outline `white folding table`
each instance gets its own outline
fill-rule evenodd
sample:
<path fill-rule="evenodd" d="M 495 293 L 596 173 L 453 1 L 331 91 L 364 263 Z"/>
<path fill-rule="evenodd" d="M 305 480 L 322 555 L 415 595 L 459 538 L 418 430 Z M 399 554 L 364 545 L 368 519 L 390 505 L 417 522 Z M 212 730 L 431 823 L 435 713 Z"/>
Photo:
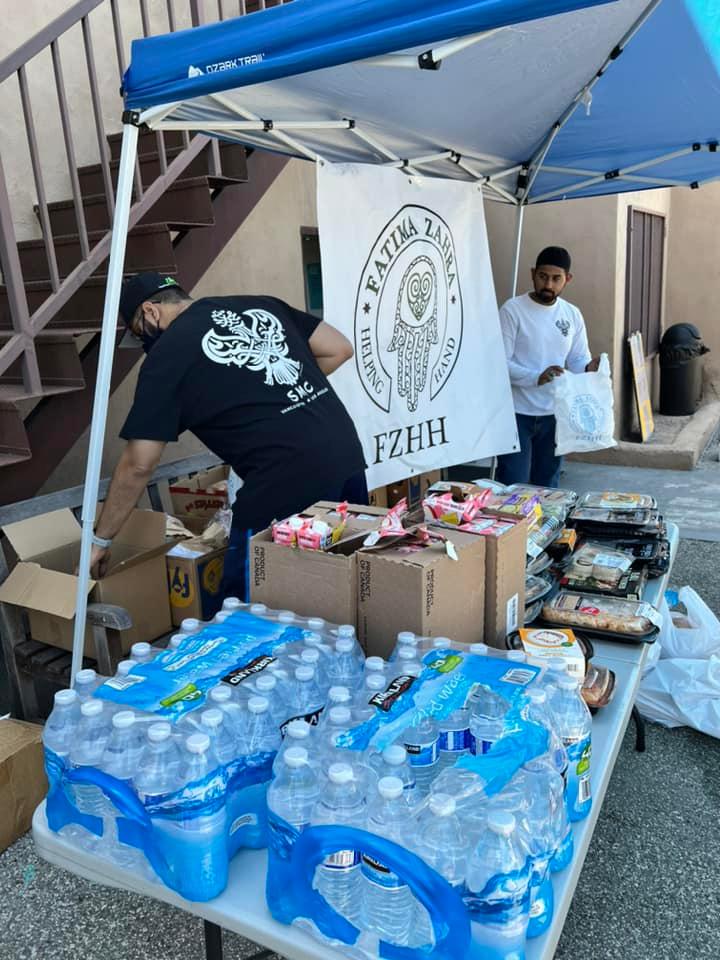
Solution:
<path fill-rule="evenodd" d="M 290 960 L 341 960 L 342 953 L 321 943 L 300 929 L 283 925 L 273 920 L 265 904 L 264 890 L 267 856 L 266 851 L 243 851 L 232 860 L 227 889 L 211 902 L 197 903 L 185 900 L 159 882 L 146 881 L 123 869 L 76 848 L 48 828 L 44 802 L 36 810 L 33 820 L 33 835 L 39 854 L 48 861 L 81 877 L 108 886 L 114 886 L 161 900 L 205 920 L 206 949 L 208 960 L 220 960 L 222 953 L 220 928 L 230 930 L 266 948 L 265 952 L 276 952 Z M 526 960 L 552 960 L 572 899 L 632 710 L 649 649 L 647 644 L 630 645 L 596 640 L 594 661 L 612 669 L 617 676 L 614 699 L 594 717 L 592 739 L 592 772 L 593 806 L 587 818 L 573 826 L 575 853 L 569 868 L 553 877 L 555 909 L 552 925 L 544 935 L 526 943 Z M 668 574 L 649 583 L 644 598 L 659 605 L 669 578 Z M 674 562 L 679 537 L 677 525 L 667 524 Z"/>

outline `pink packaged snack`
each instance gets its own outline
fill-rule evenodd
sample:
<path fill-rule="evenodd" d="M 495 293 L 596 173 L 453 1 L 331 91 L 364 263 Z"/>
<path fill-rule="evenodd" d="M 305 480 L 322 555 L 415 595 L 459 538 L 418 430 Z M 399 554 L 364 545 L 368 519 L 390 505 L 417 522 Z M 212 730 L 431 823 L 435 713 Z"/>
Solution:
<path fill-rule="evenodd" d="M 492 495 L 491 490 L 483 490 L 464 499 L 456 499 L 452 491 L 444 492 L 434 492 L 430 490 L 423 501 L 423 508 L 427 521 L 438 520 L 444 523 L 455 525 L 471 522 L 488 502 Z"/>
<path fill-rule="evenodd" d="M 348 505 L 345 501 L 337 506 L 336 511 L 340 517 L 339 523 L 331 524 L 321 519 L 305 515 L 294 515 L 272 525 L 272 538 L 275 543 L 307 550 L 326 550 L 340 539 L 344 531 L 347 521 Z"/>

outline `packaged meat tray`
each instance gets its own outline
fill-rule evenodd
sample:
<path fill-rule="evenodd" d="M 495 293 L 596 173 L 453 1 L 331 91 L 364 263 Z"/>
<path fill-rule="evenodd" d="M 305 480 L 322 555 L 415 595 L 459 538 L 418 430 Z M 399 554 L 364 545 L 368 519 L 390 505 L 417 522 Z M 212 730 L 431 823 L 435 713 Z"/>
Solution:
<path fill-rule="evenodd" d="M 595 636 L 621 640 L 625 642 L 640 642 L 653 640 L 662 622 L 661 615 L 653 606 L 645 602 L 562 591 L 543 605 L 542 618 L 545 622 L 588 632 Z"/>
<path fill-rule="evenodd" d="M 647 494 L 629 493 L 613 491 L 604 491 L 602 492 L 587 492 L 578 499 L 577 506 L 580 508 L 584 507 L 617 511 L 634 511 L 640 509 L 657 509 L 657 503 L 655 498 Z"/>
<path fill-rule="evenodd" d="M 527 574 L 525 584 L 525 598 L 526 606 L 547 596 L 553 588 L 554 584 L 552 580 L 546 577 Z"/>
<path fill-rule="evenodd" d="M 648 576 L 645 569 L 632 569 L 621 575 L 617 581 L 611 585 L 605 581 L 595 579 L 591 575 L 586 578 L 565 576 L 560 579 L 560 585 L 563 590 L 567 591 L 597 594 L 610 597 L 615 597 L 632 600 L 641 600 L 647 583 Z"/>
<path fill-rule="evenodd" d="M 544 572 L 552 565 L 553 561 L 552 557 L 546 552 L 544 552 L 539 554 L 536 558 L 528 561 L 526 568 L 527 575 L 538 575 Z"/>
<path fill-rule="evenodd" d="M 573 555 L 564 571 L 565 576 L 572 579 L 586 580 L 597 588 L 610 590 L 618 584 L 622 576 L 630 570 L 633 564 L 634 558 L 630 553 L 612 548 L 607 544 L 588 541 L 580 546 Z"/>
<path fill-rule="evenodd" d="M 544 601 L 542 598 L 524 607 L 523 624 L 524 628 L 535 622 L 542 612 Z"/>

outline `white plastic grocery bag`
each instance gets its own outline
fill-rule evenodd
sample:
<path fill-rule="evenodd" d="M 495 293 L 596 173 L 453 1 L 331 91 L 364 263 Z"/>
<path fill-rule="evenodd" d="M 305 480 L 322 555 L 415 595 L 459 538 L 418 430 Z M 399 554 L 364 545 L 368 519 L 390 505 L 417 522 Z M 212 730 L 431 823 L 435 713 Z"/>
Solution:
<path fill-rule="evenodd" d="M 614 431 L 613 393 L 608 354 L 602 354 L 598 371 L 578 374 L 566 371 L 551 382 L 550 387 L 553 391 L 556 422 L 556 455 L 561 456 L 568 453 L 593 451 L 615 446 Z"/>
<path fill-rule="evenodd" d="M 720 622 L 713 612 L 693 588 L 686 586 L 679 591 L 679 599 L 687 611 L 687 616 L 674 611 L 670 613 L 671 627 L 663 637 L 662 648 L 662 658 L 706 659 L 714 654 L 720 654 Z"/>

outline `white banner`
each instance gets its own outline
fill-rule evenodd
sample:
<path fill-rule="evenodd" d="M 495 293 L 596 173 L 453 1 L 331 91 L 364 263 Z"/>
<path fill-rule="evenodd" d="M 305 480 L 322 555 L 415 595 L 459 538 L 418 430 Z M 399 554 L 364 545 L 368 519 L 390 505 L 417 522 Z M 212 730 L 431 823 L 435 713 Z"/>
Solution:
<path fill-rule="evenodd" d="M 371 489 L 417 473 L 512 451 L 518 440 L 491 270 L 482 194 L 476 183 L 403 176 L 397 169 L 372 165 L 324 163 L 318 166 L 318 216 L 322 266 L 325 320 L 342 331 L 354 345 L 355 355 L 331 380 L 357 426 L 368 466 L 368 484 Z"/>

